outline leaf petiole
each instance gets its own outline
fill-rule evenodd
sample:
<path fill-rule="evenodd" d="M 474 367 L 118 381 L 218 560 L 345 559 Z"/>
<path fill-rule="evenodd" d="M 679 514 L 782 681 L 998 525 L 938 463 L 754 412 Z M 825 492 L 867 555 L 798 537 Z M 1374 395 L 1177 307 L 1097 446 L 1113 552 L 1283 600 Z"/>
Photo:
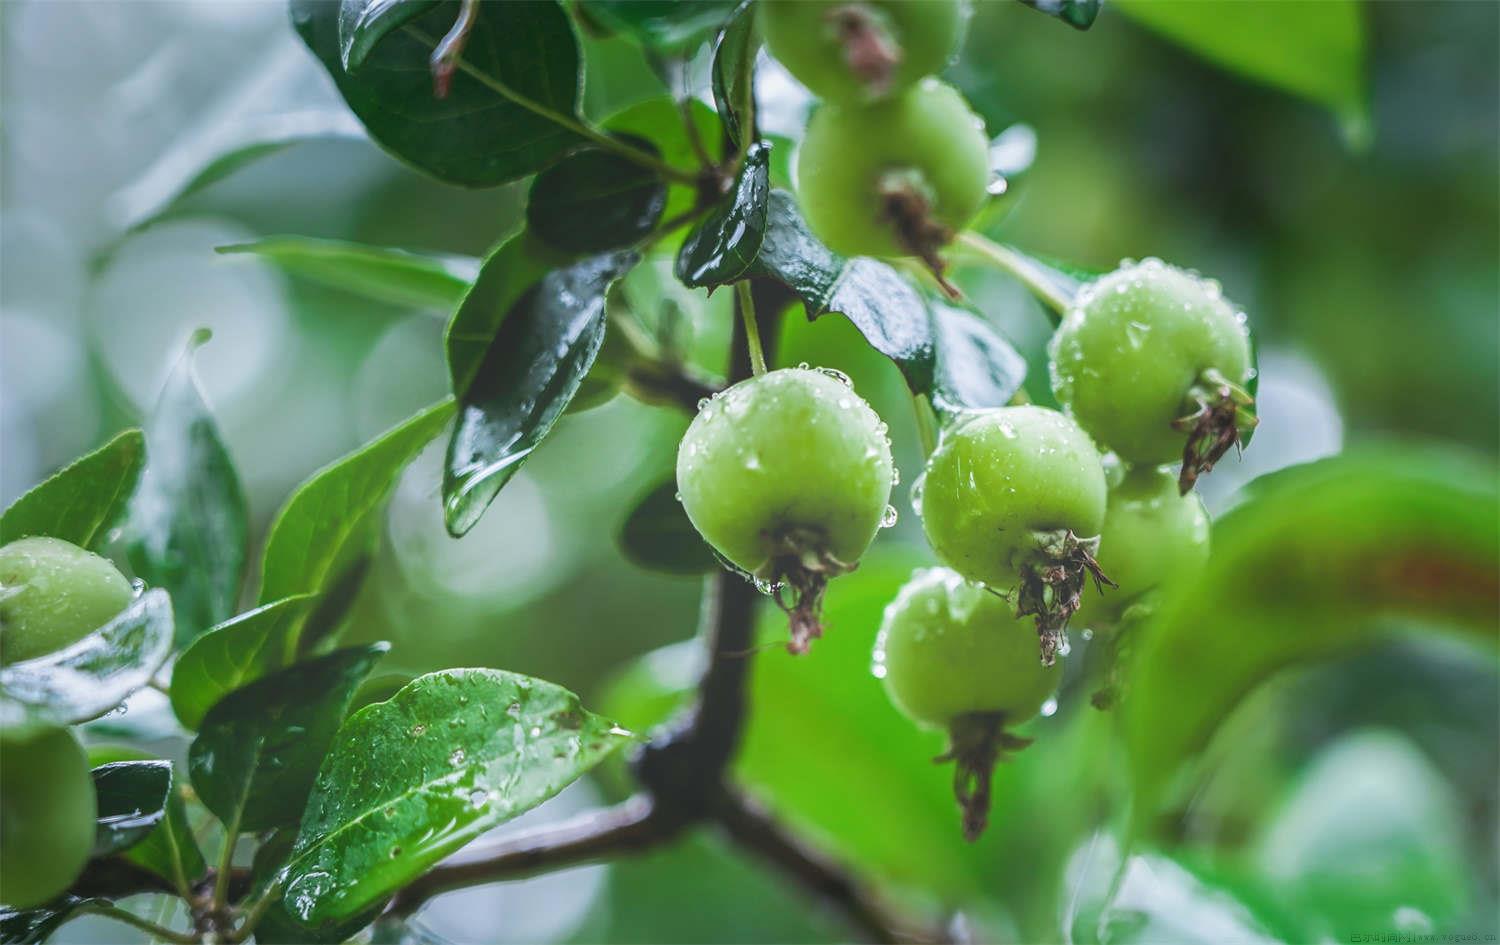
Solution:
<path fill-rule="evenodd" d="M 753 374 L 758 377 L 767 373 L 767 366 L 760 338 L 752 291 L 749 280 L 742 280 L 736 283 L 736 301 L 745 327 L 747 347 Z"/>

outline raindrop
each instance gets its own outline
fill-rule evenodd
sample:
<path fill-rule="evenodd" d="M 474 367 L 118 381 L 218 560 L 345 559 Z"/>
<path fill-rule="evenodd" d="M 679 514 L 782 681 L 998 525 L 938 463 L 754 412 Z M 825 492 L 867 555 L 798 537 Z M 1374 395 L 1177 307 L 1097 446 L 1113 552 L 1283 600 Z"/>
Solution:
<path fill-rule="evenodd" d="M 1058 701 L 1055 696 L 1046 700 L 1040 709 L 1040 714 L 1044 717 L 1052 717 L 1058 711 Z"/>
<path fill-rule="evenodd" d="M 466 758 L 464 750 L 460 748 L 455 748 L 448 758 L 450 765 L 459 766 L 463 764 Z"/>
<path fill-rule="evenodd" d="M 888 504 L 883 512 L 880 523 L 880 528 L 889 528 L 895 525 L 898 519 L 898 511 L 894 506 Z"/>
<path fill-rule="evenodd" d="M 469 793 L 469 802 L 472 807 L 476 808 L 480 808 L 484 806 L 488 799 L 488 793 L 484 790 L 476 788 Z"/>

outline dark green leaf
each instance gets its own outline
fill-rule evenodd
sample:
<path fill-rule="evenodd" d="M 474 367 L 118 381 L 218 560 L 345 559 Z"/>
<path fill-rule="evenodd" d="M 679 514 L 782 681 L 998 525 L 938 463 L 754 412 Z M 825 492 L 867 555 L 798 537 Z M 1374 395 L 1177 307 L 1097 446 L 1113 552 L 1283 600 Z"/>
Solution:
<path fill-rule="evenodd" d="M 273 236 L 254 242 L 216 247 L 216 252 L 228 254 L 252 254 L 278 265 L 286 272 L 380 302 L 417 308 L 450 310 L 457 304 L 477 276 L 480 261 L 467 257 L 412 253 L 403 250 L 335 240 L 293 236 Z"/>
<path fill-rule="evenodd" d="M 675 273 L 684 286 L 712 288 L 737 281 L 745 275 L 755 261 L 766 237 L 769 194 L 769 144 L 759 143 L 749 148 L 743 165 L 731 191 L 708 214 L 687 237 L 676 259 Z"/>
<path fill-rule="evenodd" d="M 325 641 L 336 638 L 357 600 L 373 561 L 373 554 L 362 554 L 345 566 L 334 580 L 330 582 L 309 615 L 299 639 L 295 656 L 300 656 L 313 652 Z"/>
<path fill-rule="evenodd" d="M 582 139 L 538 109 L 573 122 L 579 97 L 580 65 L 577 43 L 566 15 L 553 0 L 480 4 L 462 59 L 465 66 L 455 73 L 447 97 L 437 99 L 428 61 L 434 48 L 456 21 L 458 2 L 397 4 L 392 16 L 414 15 L 399 30 L 376 36 L 356 75 L 344 70 L 340 45 L 340 4 L 318 0 L 292 0 L 291 13 L 296 29 L 333 78 L 346 102 L 376 141 L 397 157 L 443 181 L 473 187 L 493 186 L 534 173 Z"/>
<path fill-rule="evenodd" d="M 649 234 L 661 219 L 667 198 L 667 186 L 656 173 L 615 153 L 595 146 L 577 151 L 538 175 L 531 185 L 526 212 L 528 231 L 557 249 L 572 253 L 597 253 L 630 246 Z M 653 155 L 657 152 L 651 142 L 630 138 L 629 144 Z"/>
<path fill-rule="evenodd" d="M 143 840 L 165 820 L 172 780 L 172 766 L 168 760 L 122 761 L 95 767 L 92 772 L 97 808 L 96 837 L 91 855 L 96 857 L 109 855 L 130 848 Z"/>
<path fill-rule="evenodd" d="M 136 576 L 171 593 L 179 646 L 233 614 L 246 564 L 249 524 L 245 495 L 230 456 L 199 389 L 191 360 L 197 348 L 211 336 L 206 330 L 195 333 L 189 347 L 169 376 L 147 427 L 148 458 L 127 518 L 128 554 Z"/>
<path fill-rule="evenodd" d="M 629 733 L 583 709 L 575 695 L 553 684 L 493 669 L 449 670 L 420 677 L 387 701 L 366 707 L 345 722 L 317 778 L 287 874 L 285 900 L 289 913 L 304 923 L 320 927 L 357 915 L 474 838 L 546 800 L 632 738 Z"/>
<path fill-rule="evenodd" d="M 1363 10 L 1357 0 L 1326 0 L 1288 5 L 1274 0 L 1198 0 L 1192 3 L 1163 3 L 1146 0 L 1119 0 L 1113 8 L 1214 64 L 1329 107 L 1339 116 L 1353 140 L 1362 141 L 1368 134 L 1369 121 L 1365 71 L 1367 41 Z"/>
<path fill-rule="evenodd" d="M 649 49 L 663 53 L 674 53 L 701 42 L 719 28 L 739 0 L 584 0 L 578 0 L 578 6 L 590 21 L 609 31 L 627 32 Z"/>
<path fill-rule="evenodd" d="M 871 345 L 898 365 L 912 390 L 923 394 L 932 389 L 934 353 L 930 322 L 923 297 L 890 266 L 864 256 L 846 260 L 825 247 L 809 231 L 791 194 L 779 190 L 771 192 L 765 240 L 752 271 L 781 281 L 800 297 L 811 320 L 831 311 L 843 314 L 857 327 Z"/>
<path fill-rule="evenodd" d="M 85 548 L 93 548 L 101 542 L 114 522 L 124 511 L 137 482 L 145 453 L 145 438 L 140 430 L 131 429 L 122 432 L 98 449 L 80 458 L 14 501 L 0 517 L 0 544 L 29 536 L 48 536 L 68 541 Z"/>
<path fill-rule="evenodd" d="M 602 126 L 613 133 L 649 140 L 667 165 L 689 174 L 700 172 L 703 160 L 699 153 L 700 148 L 711 156 L 718 153 L 716 145 L 722 138 L 723 130 L 719 117 L 708 105 L 695 97 L 679 104 L 667 95 L 632 104 L 605 119 Z M 698 196 L 694 187 L 674 183 L 668 190 L 668 197 L 663 216 L 669 218 L 682 214 L 694 206 Z"/>
<path fill-rule="evenodd" d="M 1390 630 L 1389 615 L 1419 617 L 1427 627 L 1449 627 L 1491 644 L 1496 640 L 1495 612 L 1500 600 L 1500 479 L 1492 466 L 1409 447 L 1336 457 L 1265 477 L 1250 497 L 1214 526 L 1214 553 L 1202 575 L 1164 602 L 1156 617 L 1142 627 L 1128 675 L 1129 694 L 1123 706 L 1136 790 L 1136 816 L 1142 827 L 1152 827 L 1184 764 L 1194 758 L 1235 705 L 1258 684 L 1280 669 L 1369 644 Z"/>
<path fill-rule="evenodd" d="M 414 677 L 409 673 L 393 672 L 372 677 L 361 686 L 351 701 L 349 711 L 351 715 L 366 706 L 386 701 L 411 682 Z"/>
<path fill-rule="evenodd" d="M 108 901 L 100 898 L 85 898 L 68 895 L 37 908 L 21 910 L 0 906 L 0 943 L 7 945 L 43 945 L 62 924 L 93 906 L 109 905 Z"/>
<path fill-rule="evenodd" d="M 263 604 L 295 596 L 322 591 L 339 554 L 364 517 L 381 502 L 402 470 L 445 426 L 453 414 L 453 402 L 447 399 L 421 412 L 367 444 L 316 473 L 295 492 L 281 510 L 271 528 L 264 555 L 259 600 Z"/>
<path fill-rule="evenodd" d="M 227 694 L 284 665 L 289 661 L 289 650 L 299 618 L 306 612 L 317 595 L 305 594 L 282 599 L 241 614 L 213 628 L 192 642 L 179 657 L 173 667 L 170 696 L 174 713 L 187 729 L 196 729 L 208 710 Z"/>
<path fill-rule="evenodd" d="M 675 480 L 669 480 L 653 489 L 634 507 L 619 533 L 619 544 L 627 559 L 645 569 L 677 574 L 694 574 L 710 572 L 718 567 L 717 561 L 690 521 L 676 496 Z"/>
<path fill-rule="evenodd" d="M 448 450 L 443 486 L 445 520 L 450 534 L 460 537 L 476 523 L 494 497 L 546 435 L 569 404 L 596 357 L 605 333 L 605 294 L 611 283 L 636 262 L 633 254 L 617 253 L 591 257 L 550 271 L 511 305 L 508 313 L 483 309 L 486 301 L 509 293 L 493 282 L 504 276 L 491 271 L 492 265 L 505 270 L 509 259 L 504 247 L 491 260 L 457 314 L 449 332 L 450 360 L 457 339 L 468 337 L 467 326 L 474 322 L 498 324 L 474 380 L 460 396 L 461 409 Z M 456 390 L 459 375 L 456 363 L 453 368 Z"/>
<path fill-rule="evenodd" d="M 272 673 L 226 696 L 206 714 L 189 752 L 189 775 L 201 801 L 230 828 L 249 833 L 298 821 L 322 759 L 340 724 L 354 692 L 389 646 L 384 643 L 346 649 Z"/>
<path fill-rule="evenodd" d="M 933 325 L 936 353 L 935 381 L 931 393 L 932 406 L 941 414 L 949 414 L 966 409 L 1004 406 L 1020 390 L 1025 378 L 1027 364 L 1024 359 L 992 326 L 976 313 L 946 300 L 933 297 L 928 300 Z"/>
<path fill-rule="evenodd" d="M 180 781 L 174 769 L 172 786 L 167 802 L 165 820 L 142 840 L 120 854 L 122 858 L 174 884 L 190 885 L 206 874 L 207 865 L 197 844 L 187 819 Z M 104 744 L 88 746 L 89 765 L 96 767 L 121 762 L 147 762 L 156 760 L 148 752 L 129 746 Z"/>
<path fill-rule="evenodd" d="M 712 63 L 711 85 L 718 113 L 733 143 L 738 146 L 743 140 L 756 138 L 753 87 L 753 67 L 759 44 L 755 29 L 755 0 L 742 0 L 716 39 Z"/>
<path fill-rule="evenodd" d="M 1104 0 L 1021 0 L 1027 5 L 1042 12 L 1055 17 L 1080 30 L 1086 30 L 1091 26 L 1103 5 Z"/>
<path fill-rule="evenodd" d="M 339 0 L 338 30 L 341 65 L 350 73 L 358 72 L 374 48 L 390 34 L 436 6 L 439 0 Z"/>
<path fill-rule="evenodd" d="M 567 256 L 549 250 L 522 231 L 502 243 L 485 259 L 475 280 L 455 311 L 446 329 L 445 343 L 452 390 L 461 397 L 471 386 L 503 322 L 521 297 L 547 274 L 551 267 L 566 262 Z"/>
<path fill-rule="evenodd" d="M 112 220 L 123 230 L 140 229 L 174 208 L 181 201 L 223 179 L 245 166 L 297 144 L 318 141 L 366 141 L 364 130 L 348 111 L 329 109 L 243 116 L 218 122 L 197 133 L 177 136 L 168 150 L 150 166 L 140 178 L 111 197 L 108 209 Z"/>
<path fill-rule="evenodd" d="M 171 652 L 173 639 L 173 619 L 170 599 L 166 592 L 155 588 L 137 598 L 112 620 L 69 647 L 47 655 L 0 668 L 0 703 L 5 703 L 4 717 L 74 725 L 97 717 L 115 708 L 133 693 L 146 685 Z"/>

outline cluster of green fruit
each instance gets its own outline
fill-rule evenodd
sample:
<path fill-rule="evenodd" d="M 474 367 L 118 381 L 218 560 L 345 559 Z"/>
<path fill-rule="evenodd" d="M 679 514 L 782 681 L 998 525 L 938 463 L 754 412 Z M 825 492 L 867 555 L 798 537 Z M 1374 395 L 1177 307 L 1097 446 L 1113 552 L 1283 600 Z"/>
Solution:
<path fill-rule="evenodd" d="M 1126 263 L 1080 290 L 1050 344 L 1052 387 L 1063 412 L 1025 404 L 966 411 L 948 420 L 911 497 L 932 548 L 948 568 L 919 571 L 886 610 L 874 664 L 895 704 L 917 723 L 948 730 L 967 836 L 978 836 L 987 817 L 989 777 L 999 754 L 1027 743 L 1009 730 L 1036 715 L 1057 687 L 1070 618 L 1102 632 L 1149 608 L 1153 594 L 1192 576 L 1208 555 L 1208 518 L 1191 485 L 1254 423 L 1245 386 L 1254 374 L 1245 320 L 1210 281 L 1153 259 Z M 842 253 L 927 258 L 967 223 L 983 199 L 987 177 L 983 128 L 956 91 L 928 77 L 952 54 L 964 30 L 959 2 L 768 2 L 761 7 L 768 48 L 824 101 L 813 116 L 798 157 L 798 195 L 814 232 Z M 897 479 L 884 423 L 841 377 L 804 367 L 766 373 L 736 385 L 704 406 L 682 439 L 677 466 L 679 497 L 697 530 L 731 565 L 761 581 L 790 615 L 791 649 L 800 653 L 821 630 L 816 614 L 826 581 L 853 567 L 891 514 L 887 504 Z"/>
<path fill-rule="evenodd" d="M 19 909 L 40 905 L 70 887 L 87 862 L 94 839 L 96 804 L 89 763 L 82 747 L 67 728 L 7 727 L 0 743 L 0 902 Z M 110 561 L 63 540 L 30 536 L 0 546 L 0 666 L 42 657 L 75 643 L 120 613 L 134 598 L 134 587 Z"/>

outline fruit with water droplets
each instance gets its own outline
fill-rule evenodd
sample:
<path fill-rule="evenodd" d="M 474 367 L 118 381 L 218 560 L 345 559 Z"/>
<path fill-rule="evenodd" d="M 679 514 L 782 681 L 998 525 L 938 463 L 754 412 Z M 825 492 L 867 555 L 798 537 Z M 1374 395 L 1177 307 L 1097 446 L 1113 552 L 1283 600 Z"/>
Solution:
<path fill-rule="evenodd" d="M 785 584 L 777 596 L 792 616 L 793 649 L 803 649 L 818 632 L 817 608 L 826 579 L 853 568 L 885 520 L 894 470 L 885 424 L 844 379 L 821 371 L 793 367 L 743 381 L 703 405 L 679 444 L 676 485 L 685 510 L 699 533 L 730 563 L 763 581 Z"/>
<path fill-rule="evenodd" d="M 130 583 L 110 561 L 66 541 L 49 537 L 28 537 L 0 546 L 0 665 L 38 657 L 70 645 L 113 618 L 131 602 L 134 592 Z"/>
<path fill-rule="evenodd" d="M 851 255 L 931 257 L 974 217 L 984 200 L 989 177 L 987 140 L 981 122 L 955 88 L 928 78 L 900 95 L 870 106 L 821 105 L 813 115 L 797 155 L 798 189 L 802 210 L 813 233 L 837 253 Z"/>
<path fill-rule="evenodd" d="M 768 0 L 760 4 L 760 26 L 770 53 L 817 96 L 843 104 L 863 104 L 898 94 L 925 76 L 941 72 L 963 39 L 967 12 L 963 0 Z"/>
<path fill-rule="evenodd" d="M 1223 297 L 1218 284 L 1152 258 L 1143 262 L 1126 264 L 1082 290 L 1053 337 L 1050 348 L 1052 385 L 1059 402 L 1100 444 L 1128 463 L 1157 465 L 1181 458 L 1191 439 L 1205 451 L 1216 450 L 1200 462 L 1184 480 L 1185 486 L 1237 440 L 1238 432 L 1255 422 L 1245 388 L 1252 376 L 1252 359 L 1245 317 Z"/>
<path fill-rule="evenodd" d="M 0 736 L 0 770 L 0 904 L 20 909 L 38 906 L 65 891 L 80 874 L 89 857 L 95 833 L 96 806 L 94 790 L 84 749 L 67 729 L 50 729 Z"/>

